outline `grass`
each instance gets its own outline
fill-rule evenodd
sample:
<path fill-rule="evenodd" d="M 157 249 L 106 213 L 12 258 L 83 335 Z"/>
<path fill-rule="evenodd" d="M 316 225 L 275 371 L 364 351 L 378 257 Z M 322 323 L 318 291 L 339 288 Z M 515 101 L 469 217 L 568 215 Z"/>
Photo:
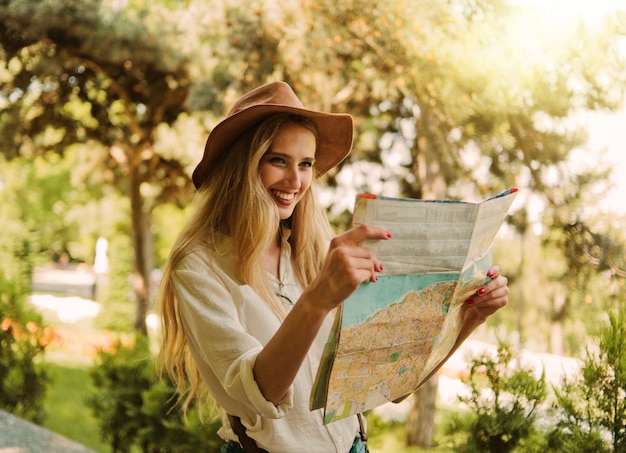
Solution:
<path fill-rule="evenodd" d="M 44 404 L 47 416 L 43 427 L 99 452 L 105 453 L 110 451 L 110 447 L 101 440 L 97 422 L 86 402 L 90 389 L 90 380 L 87 366 L 74 364 L 64 365 L 59 363 L 47 362 L 47 368 L 52 378 L 52 384 L 48 387 Z"/>
<path fill-rule="evenodd" d="M 94 328 L 90 319 L 72 323 L 61 322 L 53 311 L 41 310 L 47 324 L 54 328 L 57 333 L 57 340 L 47 347 L 44 362 L 51 379 L 46 392 L 44 403 L 46 414 L 43 426 L 49 430 L 100 453 L 107 453 L 111 451 L 110 446 L 101 439 L 97 421 L 86 401 L 92 390 L 89 369 L 93 364 L 96 346 L 104 344 L 109 341 L 109 335 Z"/>

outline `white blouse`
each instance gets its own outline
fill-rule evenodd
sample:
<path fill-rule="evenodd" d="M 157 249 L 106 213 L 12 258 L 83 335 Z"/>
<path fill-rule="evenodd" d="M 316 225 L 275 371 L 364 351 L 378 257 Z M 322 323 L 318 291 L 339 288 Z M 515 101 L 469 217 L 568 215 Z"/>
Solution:
<path fill-rule="evenodd" d="M 332 452 L 347 453 L 359 431 L 357 417 L 351 417 L 323 425 L 323 410 L 309 411 L 309 398 L 323 349 L 332 324 L 332 316 L 328 316 L 284 400 L 277 406 L 265 399 L 254 378 L 253 367 L 257 356 L 282 323 L 268 305 L 247 285 L 242 284 L 237 277 L 229 239 L 225 239 L 216 252 L 204 244 L 183 259 L 173 273 L 173 285 L 189 346 L 202 378 L 213 396 L 228 414 L 239 416 L 249 436 L 255 440 L 258 446 L 272 453 L 301 451 L 327 453 Z M 283 286 L 281 293 L 295 304 L 303 291 L 293 273 L 289 244 L 284 240 L 279 270 Z M 225 421 L 218 434 L 225 440 L 239 440 Z M 278 281 L 271 277 L 276 285 L 278 292 Z"/>

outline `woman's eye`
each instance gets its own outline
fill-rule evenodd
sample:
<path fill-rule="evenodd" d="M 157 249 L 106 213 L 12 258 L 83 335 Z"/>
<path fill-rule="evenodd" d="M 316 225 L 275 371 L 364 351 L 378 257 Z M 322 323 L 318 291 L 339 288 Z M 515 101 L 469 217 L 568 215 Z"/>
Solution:
<path fill-rule="evenodd" d="M 273 164 L 285 164 L 285 160 L 283 158 L 277 157 L 274 157 L 270 158 L 269 162 Z"/>
<path fill-rule="evenodd" d="M 301 166 L 306 167 L 311 167 L 313 166 L 313 162 L 308 161 L 306 162 L 301 163 Z"/>

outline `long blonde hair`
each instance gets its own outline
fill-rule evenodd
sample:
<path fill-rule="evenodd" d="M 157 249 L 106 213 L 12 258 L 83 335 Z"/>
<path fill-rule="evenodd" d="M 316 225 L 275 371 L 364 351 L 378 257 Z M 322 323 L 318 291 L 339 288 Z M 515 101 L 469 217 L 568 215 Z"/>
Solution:
<path fill-rule="evenodd" d="M 251 286 L 282 320 L 286 314 L 284 307 L 275 295 L 262 262 L 263 254 L 276 239 L 281 223 L 277 207 L 262 184 L 258 173 L 259 163 L 282 125 L 286 123 L 300 124 L 317 135 L 312 121 L 303 117 L 286 114 L 277 114 L 264 121 L 256 128 L 246 132 L 236 140 L 234 144 L 222 154 L 213 171 L 202 185 L 194 201 L 195 208 L 173 247 L 165 267 L 157 300 L 157 307 L 161 319 L 162 345 L 157 360 L 159 376 L 163 378 L 166 371 L 174 384 L 185 412 L 193 401 L 201 405 L 212 400 L 190 353 L 184 333 L 177 299 L 174 295 L 171 277 L 181 260 L 193 250 L 199 242 L 206 241 L 214 249 L 224 236 L 231 237 L 238 276 L 243 283 Z M 291 230 L 290 240 L 294 271 L 300 284 L 305 287 L 315 278 L 321 268 L 332 232 L 325 211 L 319 204 L 313 183 L 296 207 L 290 219 L 284 221 Z"/>

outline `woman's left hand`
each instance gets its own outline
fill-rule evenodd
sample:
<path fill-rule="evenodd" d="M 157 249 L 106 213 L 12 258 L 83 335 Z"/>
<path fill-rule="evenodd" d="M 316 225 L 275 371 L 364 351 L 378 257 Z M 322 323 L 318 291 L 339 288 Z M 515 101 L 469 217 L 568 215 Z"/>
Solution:
<path fill-rule="evenodd" d="M 478 289 L 475 294 L 465 301 L 465 308 L 463 324 L 455 343 L 448 355 L 425 379 L 430 379 L 453 354 L 478 326 L 482 324 L 488 317 L 507 304 L 509 291 L 508 284 L 508 279 L 500 274 L 500 267 L 494 266 L 488 270 L 487 277 L 491 279 Z M 399 402 L 406 398 L 405 396 L 394 401 Z"/>
<path fill-rule="evenodd" d="M 488 271 L 487 276 L 492 279 L 479 288 L 473 296 L 466 300 L 465 304 L 470 310 L 474 312 L 473 314 L 483 321 L 489 316 L 507 304 L 509 291 L 508 284 L 508 279 L 500 274 L 500 270 L 499 266 L 494 266 Z"/>

